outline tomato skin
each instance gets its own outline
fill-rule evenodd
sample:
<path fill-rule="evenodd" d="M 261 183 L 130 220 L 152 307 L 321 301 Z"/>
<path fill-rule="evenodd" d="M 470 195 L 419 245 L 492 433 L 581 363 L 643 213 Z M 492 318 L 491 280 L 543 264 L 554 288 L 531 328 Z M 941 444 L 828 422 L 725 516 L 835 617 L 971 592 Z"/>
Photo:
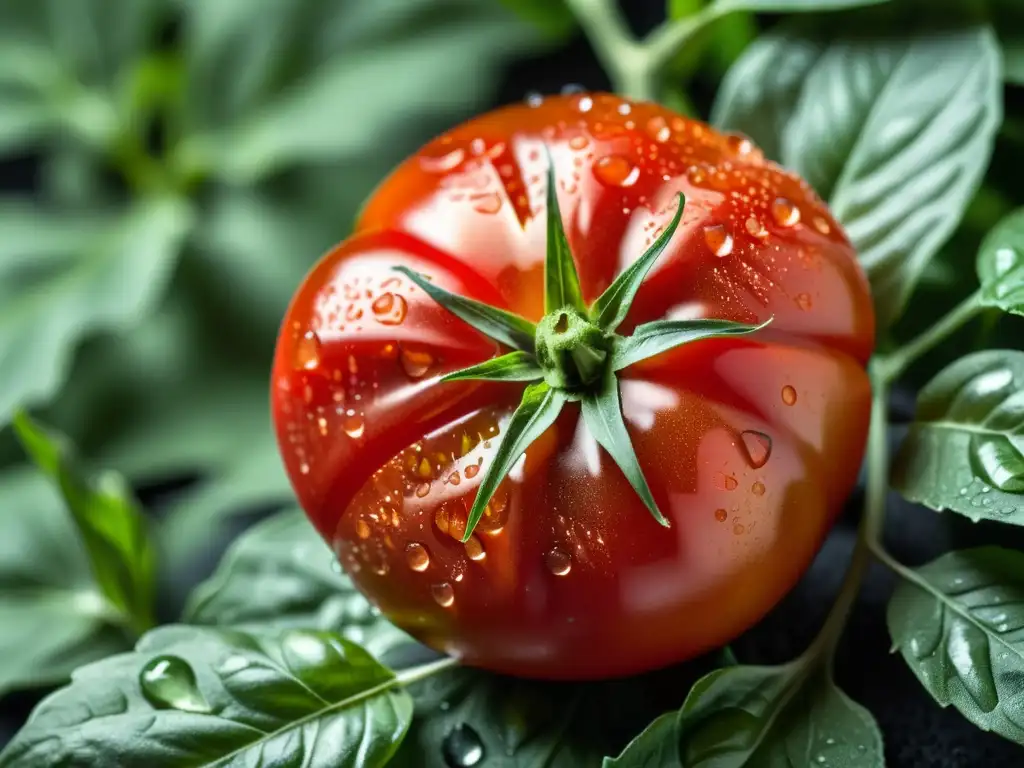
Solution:
<path fill-rule="evenodd" d="M 576 679 L 632 674 L 689 658 L 730 640 L 762 617 L 804 573 L 856 478 L 867 434 L 871 390 L 863 367 L 873 348 L 874 321 L 867 283 L 841 228 L 806 184 L 766 161 L 750 143 L 650 104 L 631 103 L 607 94 L 576 94 L 498 110 L 457 127 L 399 166 L 368 201 L 353 236 L 324 257 L 301 285 L 282 327 L 274 366 L 273 411 L 283 457 L 300 502 L 361 590 L 397 624 L 426 643 L 473 665 L 524 676 Z M 500 354 L 498 346 L 442 309 L 392 268 L 401 264 L 428 274 L 445 289 L 540 319 L 543 291 L 545 169 L 549 152 L 555 164 L 560 206 L 587 300 L 592 300 L 665 228 L 679 192 L 685 194 L 684 220 L 644 284 L 620 332 L 660 317 L 702 316 L 773 324 L 755 336 L 695 342 L 623 371 L 623 409 L 640 464 L 671 529 L 654 521 L 611 460 L 591 438 L 570 404 L 503 483 L 472 539 L 462 545 L 466 513 L 523 385 L 439 381 L 440 375 Z"/>

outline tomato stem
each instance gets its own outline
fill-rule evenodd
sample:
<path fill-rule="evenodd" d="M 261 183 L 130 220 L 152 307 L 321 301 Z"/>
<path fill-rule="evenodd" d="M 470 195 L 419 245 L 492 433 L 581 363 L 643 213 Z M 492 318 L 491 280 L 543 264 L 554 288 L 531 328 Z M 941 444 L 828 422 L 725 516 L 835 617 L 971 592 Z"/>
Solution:
<path fill-rule="evenodd" d="M 572 391 L 589 387 L 601 381 L 608 364 L 611 341 L 599 328 L 574 309 L 568 307 L 548 314 L 538 324 L 536 339 L 537 360 L 549 385 Z"/>

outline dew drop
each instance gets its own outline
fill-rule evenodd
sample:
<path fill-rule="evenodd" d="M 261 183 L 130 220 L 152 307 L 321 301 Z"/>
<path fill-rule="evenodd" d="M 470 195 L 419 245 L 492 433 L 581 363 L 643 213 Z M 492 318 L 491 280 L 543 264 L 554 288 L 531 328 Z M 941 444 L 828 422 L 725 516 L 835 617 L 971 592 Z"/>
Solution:
<path fill-rule="evenodd" d="M 375 319 L 383 325 L 400 325 L 406 317 L 408 306 L 406 301 L 403 297 L 390 292 L 386 292 L 377 298 L 372 305 L 372 309 Z"/>
<path fill-rule="evenodd" d="M 777 197 L 772 204 L 772 216 L 778 225 L 784 227 L 791 227 L 799 223 L 801 216 L 800 209 L 791 201 L 782 197 Z"/>
<path fill-rule="evenodd" d="M 471 560 L 479 562 L 486 558 L 486 552 L 484 549 L 482 544 L 477 536 L 471 535 L 464 546 L 467 555 Z"/>
<path fill-rule="evenodd" d="M 669 140 L 671 136 L 671 129 L 663 116 L 654 116 L 646 123 L 646 129 L 649 135 L 656 141 L 663 143 Z"/>
<path fill-rule="evenodd" d="M 582 113 L 588 113 L 593 107 L 593 100 L 590 96 L 584 95 L 577 100 L 576 105 L 577 110 Z"/>
<path fill-rule="evenodd" d="M 442 752 L 445 762 L 449 768 L 472 768 L 480 764 L 485 755 L 484 747 L 481 738 L 474 729 L 467 724 L 461 723 L 453 728 L 445 737 L 442 743 Z"/>
<path fill-rule="evenodd" d="M 751 488 L 752 493 L 757 496 L 763 496 L 766 490 L 765 485 L 760 481 L 755 481 Z"/>
<path fill-rule="evenodd" d="M 772 449 L 772 438 L 765 433 L 753 430 L 747 430 L 742 432 L 740 436 L 746 456 L 751 466 L 756 469 L 763 467 L 770 457 Z"/>
<path fill-rule="evenodd" d="M 299 367 L 308 370 L 314 370 L 319 366 L 321 353 L 321 342 L 317 334 L 313 331 L 309 331 L 298 341 L 295 352 L 296 362 Z"/>
<path fill-rule="evenodd" d="M 461 478 L 460 473 L 456 470 L 448 476 L 447 481 L 450 485 L 457 486 L 461 483 Z"/>
<path fill-rule="evenodd" d="M 569 146 L 575 150 L 581 150 L 586 148 L 589 144 L 589 140 L 587 136 L 582 134 L 574 136 L 569 140 Z"/>
<path fill-rule="evenodd" d="M 475 464 L 466 467 L 464 471 L 465 477 L 468 479 L 473 479 L 479 472 L 480 466 Z"/>
<path fill-rule="evenodd" d="M 724 225 L 719 224 L 717 225 L 711 225 L 704 228 L 704 235 L 705 243 L 714 255 L 721 258 L 728 256 L 733 252 L 734 242 L 732 237 L 726 229 Z"/>
<path fill-rule="evenodd" d="M 310 465 L 306 462 L 302 462 L 299 467 L 300 474 L 304 475 L 308 475 L 311 470 Z"/>
<path fill-rule="evenodd" d="M 429 352 L 423 351 L 414 351 L 403 347 L 400 356 L 401 364 L 406 374 L 411 378 L 416 379 L 421 378 L 427 373 L 434 362 L 434 358 Z"/>
<path fill-rule="evenodd" d="M 470 197 L 474 210 L 480 213 L 489 214 L 496 214 L 501 210 L 502 204 L 502 199 L 496 192 L 489 192 L 474 195 Z"/>
<path fill-rule="evenodd" d="M 525 96 L 524 100 L 528 107 L 533 108 L 539 108 L 543 103 L 544 97 L 540 92 L 534 91 L 529 91 Z"/>
<path fill-rule="evenodd" d="M 767 237 L 768 233 L 761 222 L 755 216 L 749 216 L 745 222 L 745 228 L 750 235 L 759 239 Z"/>
<path fill-rule="evenodd" d="M 370 537 L 371 531 L 369 524 L 363 519 L 359 519 L 356 527 L 357 531 L 357 535 L 362 539 L 366 539 Z"/>
<path fill-rule="evenodd" d="M 791 385 L 785 385 L 781 392 L 782 399 L 785 405 L 790 406 L 794 405 L 797 400 L 797 392 Z"/>
<path fill-rule="evenodd" d="M 599 159 L 593 167 L 594 176 L 603 184 L 612 187 L 629 187 L 636 183 L 640 174 L 640 169 L 629 159 L 620 155 L 609 155 Z"/>
<path fill-rule="evenodd" d="M 452 606 L 455 600 L 454 588 L 447 582 L 431 585 L 431 594 L 436 603 L 442 607 L 448 607 Z"/>
<path fill-rule="evenodd" d="M 430 566 L 430 557 L 429 552 L 423 544 L 416 542 L 410 542 L 406 547 L 405 551 L 407 563 L 410 569 L 419 572 L 425 571 Z"/>
<path fill-rule="evenodd" d="M 444 173 L 453 169 L 465 160 L 465 151 L 461 148 L 457 148 L 441 155 L 436 156 L 422 155 L 420 158 L 420 165 L 423 170 L 429 173 Z"/>
<path fill-rule="evenodd" d="M 362 437 L 365 431 L 365 420 L 360 414 L 354 414 L 346 417 L 343 423 L 343 431 L 351 438 L 356 439 Z"/>
<path fill-rule="evenodd" d="M 419 498 L 424 498 L 429 494 L 431 486 L 429 482 L 425 482 L 417 485 L 415 491 L 415 495 Z"/>
<path fill-rule="evenodd" d="M 828 235 L 831 231 L 831 227 L 827 220 L 820 216 L 815 216 L 812 222 L 816 230 L 823 235 Z"/>
<path fill-rule="evenodd" d="M 715 510 L 714 514 L 715 518 L 718 522 L 725 522 L 728 518 L 728 513 L 725 509 L 721 508 Z"/>
<path fill-rule="evenodd" d="M 546 565 L 552 574 L 559 576 L 565 576 L 570 572 L 572 564 L 570 555 L 559 548 L 555 547 L 548 551 L 544 557 Z"/>
<path fill-rule="evenodd" d="M 808 311 L 812 308 L 813 302 L 811 296 L 806 293 L 798 293 L 795 298 L 795 302 L 798 308 L 803 311 Z"/>
<path fill-rule="evenodd" d="M 169 655 L 161 655 L 150 660 L 141 670 L 139 680 L 142 691 L 148 701 L 156 708 L 166 708 L 195 713 L 208 713 L 212 710 L 199 689 L 194 671 L 187 661 L 177 656 Z"/>
<path fill-rule="evenodd" d="M 750 154 L 754 150 L 753 143 L 746 137 L 739 134 L 731 134 L 726 137 L 726 143 L 729 150 L 735 154 L 743 156 Z"/>

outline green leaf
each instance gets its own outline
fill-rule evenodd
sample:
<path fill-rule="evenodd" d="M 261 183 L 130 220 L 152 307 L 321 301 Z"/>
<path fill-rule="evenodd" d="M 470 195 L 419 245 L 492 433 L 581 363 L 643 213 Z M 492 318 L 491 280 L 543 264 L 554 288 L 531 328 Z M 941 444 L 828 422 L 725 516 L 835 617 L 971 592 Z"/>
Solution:
<path fill-rule="evenodd" d="M 1024 525 L 1024 351 L 997 350 L 974 353 L 957 361 L 943 371 L 922 390 L 919 396 L 915 420 L 897 458 L 893 480 L 894 486 L 907 498 L 936 510 L 951 509 L 974 520 L 987 519 Z"/>
<path fill-rule="evenodd" d="M 639 288 L 652 266 L 662 253 L 674 234 L 681 220 L 685 204 L 685 197 L 680 193 L 676 212 L 670 224 L 645 253 L 620 274 L 592 305 L 590 315 L 601 329 L 607 332 L 614 332 L 626 317 Z"/>
<path fill-rule="evenodd" d="M 887 618 L 894 649 L 898 649 L 918 679 L 941 706 L 953 705 L 976 726 L 1024 745 L 1024 688 L 1019 684 L 1024 670 L 1024 554 L 992 546 L 949 553 L 903 577 L 889 603 Z"/>
<path fill-rule="evenodd" d="M 739 666 L 713 671 L 693 686 L 672 729 L 664 718 L 631 744 L 612 765 L 623 768 L 659 765 L 643 761 L 650 755 L 658 753 L 659 739 L 676 739 L 660 748 L 670 756 L 675 745 L 677 764 L 693 768 L 725 766 L 826 765 L 882 768 L 884 761 L 881 734 L 870 713 L 839 690 L 818 661 L 801 659 L 785 665 L 772 667 Z"/>
<path fill-rule="evenodd" d="M 1024 315 L 1024 207 L 1002 220 L 983 242 L 978 257 L 977 267 L 982 290 L 981 301 L 987 306 L 992 306 L 1014 314 Z"/>
<path fill-rule="evenodd" d="M 617 371 L 682 345 L 700 340 L 750 334 L 762 329 L 770 323 L 770 319 L 759 325 L 753 326 L 726 320 L 710 319 L 696 319 L 694 320 L 668 320 L 654 321 L 639 325 L 630 337 L 617 337 L 612 357 L 612 369 Z"/>
<path fill-rule="evenodd" d="M 1024 85 L 1024 35 L 1003 40 L 1003 60 L 1004 76 L 1007 81 L 1016 85 Z"/>
<path fill-rule="evenodd" d="M 263 635 L 221 629 L 168 626 L 145 635 L 134 652 L 115 656 L 76 670 L 71 685 L 46 698 L 0 756 L 2 768 L 27 768 L 41 765 L 145 765 L 157 768 L 224 765 L 296 765 L 383 766 L 392 758 L 409 726 L 413 704 L 392 672 L 375 661 L 365 650 L 332 633 L 299 630 Z"/>
<path fill-rule="evenodd" d="M 999 47 L 989 27 L 975 27 L 947 33 L 933 33 L 866 43 L 859 41 L 832 45 L 820 58 L 806 80 L 802 96 L 783 140 L 783 162 L 802 174 L 827 200 L 857 249 L 871 281 L 880 327 L 888 327 L 901 313 L 925 267 L 957 227 L 989 164 L 996 132 L 1002 118 L 1002 88 Z"/>
<path fill-rule="evenodd" d="M 26 199 L 0 199 L 0 230 L 3 234 L 0 244 L 0 295 L 7 302 L 31 283 L 30 278 L 36 278 L 66 267 L 71 257 L 80 252 L 83 246 L 90 247 L 96 245 L 111 222 L 101 216 L 70 212 L 55 213 L 41 210 Z"/>
<path fill-rule="evenodd" d="M 548 36 L 555 39 L 561 39 L 569 36 L 576 27 L 576 18 L 564 0 L 499 0 L 502 4 L 510 8 L 521 17 L 540 29 Z"/>
<path fill-rule="evenodd" d="M 813 12 L 835 10 L 886 3 L 891 0 L 717 0 L 716 7 L 726 10 L 744 10 L 765 13 L 780 13 Z"/>
<path fill-rule="evenodd" d="M 479 364 L 444 376 L 442 381 L 476 380 L 505 381 L 533 381 L 542 379 L 544 375 L 543 371 L 537 363 L 533 356 L 521 351 L 515 351 Z"/>
<path fill-rule="evenodd" d="M 0 424 L 7 423 L 16 407 L 49 399 L 63 382 L 71 353 L 83 337 L 100 330 L 117 331 L 136 322 L 162 294 L 174 266 L 182 242 L 190 227 L 190 209 L 178 200 L 152 200 L 138 203 L 132 212 L 98 242 L 84 241 L 66 268 L 47 275 L 0 307 L 0 370 L 5 371 L 0 384 Z"/>
<path fill-rule="evenodd" d="M 312 164 L 344 158 L 355 160 L 390 151 L 390 146 L 414 134 L 420 142 L 424 125 L 448 125 L 455 116 L 467 115 L 491 93 L 503 63 L 538 43 L 537 33 L 496 3 L 401 0 L 389 4 L 388 14 L 362 4 L 326 4 L 305 0 L 290 4 L 225 2 L 214 8 L 200 0 L 189 3 L 189 29 L 197 49 L 190 67 L 190 98 L 208 129 L 180 149 L 188 164 L 206 168 L 233 182 L 253 182 L 291 164 Z M 464 61 L 474 61 L 474 78 L 464 79 Z M 285 77 L 282 61 L 288 61 L 299 76 Z M 351 119 L 353 104 L 358 104 L 359 119 Z M 226 85 L 223 97 L 216 84 Z M 222 97 L 227 105 L 215 104 Z"/>
<path fill-rule="evenodd" d="M 498 486 L 525 452 L 529 445 L 541 436 L 554 423 L 568 397 L 563 391 L 549 387 L 546 383 L 541 382 L 527 386 L 520 404 L 510 418 L 502 436 L 496 452 L 477 489 L 476 498 L 468 516 L 463 542 L 468 541 Z"/>
<path fill-rule="evenodd" d="M 680 756 L 680 740 L 678 724 L 678 712 L 670 712 L 662 715 L 655 720 L 629 744 L 620 756 L 616 758 L 607 757 L 603 760 L 602 768 L 683 768 Z"/>
<path fill-rule="evenodd" d="M 15 431 L 30 458 L 59 489 L 85 546 L 97 584 L 108 601 L 125 616 L 126 623 L 142 631 L 153 624 L 155 564 L 153 548 L 149 539 L 145 518 L 122 478 L 114 473 L 106 473 L 90 478 L 80 469 L 74 451 L 63 436 L 48 431 L 21 412 L 14 419 Z"/>
<path fill-rule="evenodd" d="M 744 54 L 730 69 L 718 91 L 711 118 L 712 123 L 721 128 L 739 132 L 749 137 L 771 158 L 777 161 L 782 159 L 782 142 L 807 77 L 825 49 L 821 43 L 802 36 L 787 25 L 761 36 L 747 48 Z"/>
<path fill-rule="evenodd" d="M 228 626 L 252 632 L 289 628 L 321 630 L 336 632 L 365 648 L 376 657 L 383 658 L 392 649 L 415 642 L 387 621 L 354 587 L 323 540 L 299 509 L 288 509 L 254 526 L 237 539 L 222 559 L 214 575 L 195 589 L 184 612 L 183 621 L 194 624 Z"/>
<path fill-rule="evenodd" d="M 546 315 L 570 306 L 586 317 L 587 309 L 582 294 L 574 258 L 567 239 L 557 197 L 557 184 L 554 172 L 554 163 L 549 153 L 548 160 L 547 179 L 546 248 L 544 305 Z"/>
<path fill-rule="evenodd" d="M 125 649 L 131 643 L 117 625 L 122 617 L 96 588 L 87 559 L 56 491 L 34 470 L 19 468 L 0 473 L 0 696 L 12 690 L 63 683 L 76 667 Z"/>
<path fill-rule="evenodd" d="M 670 523 L 659 510 L 644 476 L 631 442 L 623 417 L 620 400 L 618 382 L 612 370 L 608 369 L 601 387 L 596 393 L 586 393 L 581 397 L 582 414 L 586 424 L 593 437 L 611 456 L 652 515 L 662 525 L 668 527 Z"/>
<path fill-rule="evenodd" d="M 395 267 L 396 271 L 400 272 L 411 280 L 441 306 L 488 337 L 515 349 L 532 353 L 536 329 L 534 324 L 518 315 L 486 304 L 451 293 L 434 285 L 423 276 L 405 267 Z"/>

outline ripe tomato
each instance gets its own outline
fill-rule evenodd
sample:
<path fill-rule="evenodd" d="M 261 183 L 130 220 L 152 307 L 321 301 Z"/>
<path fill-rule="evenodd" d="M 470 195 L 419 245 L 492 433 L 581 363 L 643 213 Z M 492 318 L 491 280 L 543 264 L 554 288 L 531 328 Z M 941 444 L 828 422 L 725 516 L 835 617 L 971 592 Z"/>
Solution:
<path fill-rule="evenodd" d="M 652 104 L 629 102 L 607 94 L 576 94 L 497 110 L 449 131 L 399 166 L 370 198 L 352 236 L 324 257 L 300 288 L 283 323 L 273 373 L 273 411 L 282 454 L 299 500 L 359 588 L 396 624 L 429 645 L 471 664 L 518 675 L 552 678 L 593 678 L 634 673 L 686 659 L 728 641 L 757 621 L 788 591 L 809 564 L 857 475 L 867 431 L 870 394 L 864 367 L 873 347 L 874 319 L 867 283 L 841 227 L 804 182 L 772 164 L 744 137 L 720 133 Z M 441 375 L 503 353 L 497 345 L 443 309 L 393 267 L 429 273 L 437 286 L 538 320 L 542 314 L 547 148 L 551 152 L 564 222 L 586 300 L 595 298 L 665 227 L 679 192 L 686 200 L 681 224 L 636 297 L 621 332 L 662 317 L 706 317 L 772 325 L 753 336 L 698 341 L 622 370 L 622 407 L 639 462 L 670 528 L 659 526 L 570 404 L 505 479 L 469 541 L 460 543 L 477 486 L 524 386 L 515 383 L 439 381 Z"/>

